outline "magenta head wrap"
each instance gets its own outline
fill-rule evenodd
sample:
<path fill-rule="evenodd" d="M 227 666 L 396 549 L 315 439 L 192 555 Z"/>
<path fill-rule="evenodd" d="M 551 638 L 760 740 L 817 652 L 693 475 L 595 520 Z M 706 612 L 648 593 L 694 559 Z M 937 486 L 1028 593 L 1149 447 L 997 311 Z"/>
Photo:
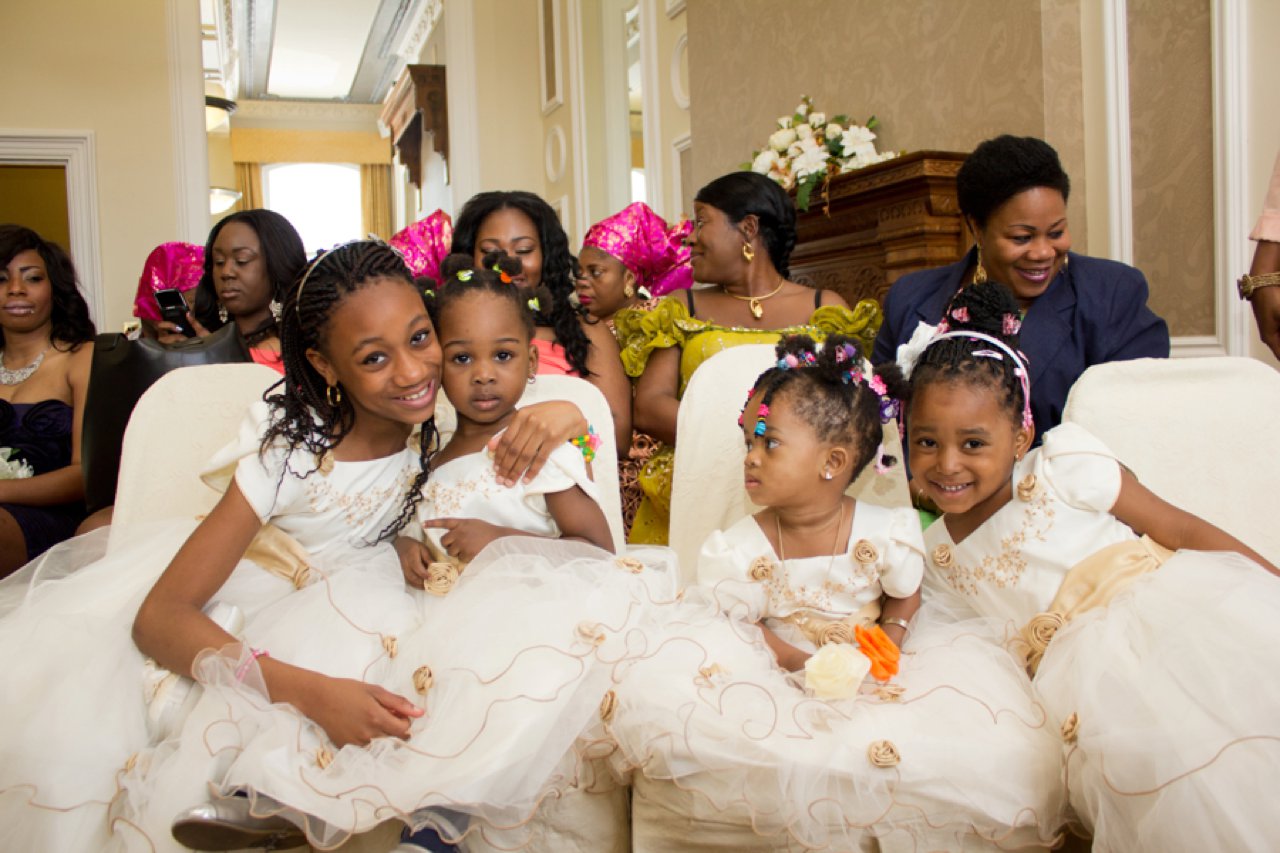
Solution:
<path fill-rule="evenodd" d="M 165 289 L 190 290 L 197 286 L 203 274 L 204 250 L 202 246 L 184 242 L 168 242 L 158 246 L 147 257 L 139 281 L 134 304 L 134 317 L 158 323 L 162 319 L 154 297 L 155 291 Z"/>
<path fill-rule="evenodd" d="M 690 288 L 693 279 L 690 264 L 690 249 L 683 243 L 692 231 L 692 223 L 686 220 L 668 229 L 667 223 L 643 202 L 634 202 L 616 214 L 591 226 L 583 242 L 583 247 L 594 247 L 615 257 L 636 277 L 638 284 L 656 298 L 677 289 Z"/>
<path fill-rule="evenodd" d="M 395 234 L 389 241 L 390 246 L 400 252 L 415 277 L 427 277 L 438 282 L 440 275 L 440 265 L 449 252 L 452 241 L 453 227 L 449 214 L 439 209 L 428 216 L 408 226 Z"/>

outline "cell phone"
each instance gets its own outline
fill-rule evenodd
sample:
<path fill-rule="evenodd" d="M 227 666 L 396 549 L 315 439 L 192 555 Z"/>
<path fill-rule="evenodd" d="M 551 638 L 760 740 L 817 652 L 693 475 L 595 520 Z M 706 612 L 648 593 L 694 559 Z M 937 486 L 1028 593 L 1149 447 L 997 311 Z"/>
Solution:
<path fill-rule="evenodd" d="M 174 289 L 159 289 L 155 291 L 155 299 L 163 320 L 174 324 L 182 334 L 188 337 L 194 337 L 196 333 L 189 323 L 187 316 L 189 309 L 188 305 L 181 291 Z"/>

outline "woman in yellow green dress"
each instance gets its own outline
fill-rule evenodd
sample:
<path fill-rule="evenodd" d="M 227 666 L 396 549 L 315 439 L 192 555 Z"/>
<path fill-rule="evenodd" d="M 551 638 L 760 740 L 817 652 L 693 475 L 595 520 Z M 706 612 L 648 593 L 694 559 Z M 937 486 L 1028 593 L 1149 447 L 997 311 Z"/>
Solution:
<path fill-rule="evenodd" d="M 631 530 L 630 541 L 637 544 L 667 544 L 675 435 L 680 399 L 695 369 L 709 357 L 729 347 L 754 343 L 775 343 L 781 336 L 802 332 L 819 338 L 836 331 L 859 339 L 869 354 L 882 316 L 876 301 L 862 300 L 852 309 L 833 291 L 817 290 L 788 280 L 788 262 L 796 241 L 796 215 L 792 200 L 775 182 L 753 172 L 735 172 L 712 181 L 695 195 L 691 255 L 693 278 L 705 286 L 676 292 L 648 311 L 624 309 L 613 316 L 626 374 L 636 379 L 632 425 L 664 443 L 640 472 L 640 483 L 644 495 Z"/>

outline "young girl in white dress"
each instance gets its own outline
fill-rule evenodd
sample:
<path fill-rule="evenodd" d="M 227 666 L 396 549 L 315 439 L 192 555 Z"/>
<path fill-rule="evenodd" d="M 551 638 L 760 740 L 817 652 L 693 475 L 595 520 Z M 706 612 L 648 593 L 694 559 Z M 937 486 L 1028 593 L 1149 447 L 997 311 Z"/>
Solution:
<path fill-rule="evenodd" d="M 1280 818 L 1267 782 L 1280 777 L 1280 689 L 1272 676 L 1280 667 L 1274 627 L 1280 599 L 1275 567 L 1232 536 L 1152 495 L 1097 439 L 1070 422 L 1051 430 L 1033 451 L 1026 363 L 1017 351 L 1018 309 L 1009 292 L 995 283 L 962 290 L 944 318 L 950 330 L 934 336 L 914 365 L 908 434 L 914 482 L 945 514 L 924 534 L 930 559 L 925 583 L 926 611 L 959 619 L 979 617 L 1008 628 L 1010 648 L 1035 671 L 1034 683 L 1062 740 L 1077 830 L 1093 836 L 1095 851 L 1272 850 L 1280 838 Z"/>
<path fill-rule="evenodd" d="M 407 577 L 418 578 L 430 589 L 459 575 L 464 580 L 476 572 L 509 579 L 513 585 L 538 591 L 521 610 L 492 606 L 484 613 L 494 634 L 527 637 L 545 632 L 539 608 L 567 608 L 587 614 L 615 613 L 614 625 L 630 624 L 630 644 L 640 639 L 642 621 L 653 627 L 653 600 L 671 596 L 674 571 L 654 548 L 628 558 L 614 558 L 612 536 L 589 467 L 597 441 L 591 433 L 554 450 L 539 475 L 508 489 L 497 482 L 487 448 L 512 422 L 525 389 L 536 380 L 538 350 L 533 344 L 534 316 L 524 294 L 510 282 L 521 270 L 518 260 L 493 252 L 474 270 L 470 255 L 452 255 L 442 265 L 443 284 L 436 292 L 434 314 L 443 352 L 442 385 L 456 412 L 456 430 L 432 460 L 432 475 L 418 510 L 430 545 L 399 544 Z M 467 825 L 436 823 L 443 837 L 452 843 L 462 836 L 501 849 L 538 849 L 541 816 L 527 826 L 500 826 L 473 820 Z M 599 712 L 587 720 L 575 717 L 581 736 L 576 744 L 563 743 L 562 777 L 574 781 L 593 770 L 584 766 L 593 748 L 606 741 Z M 427 602 L 423 620 L 430 624 L 457 606 L 451 595 Z M 486 677 L 483 665 L 504 663 L 476 649 L 477 672 Z M 601 653 L 621 663 L 625 653 L 606 646 Z M 597 709 L 606 696 L 607 686 L 594 694 Z M 590 837 L 585 827 L 576 827 L 580 837 Z"/>
<path fill-rule="evenodd" d="M 15 850 L 172 849 L 173 816 L 213 795 L 218 799 L 181 816 L 173 831 L 184 844 L 211 850 L 302 841 L 330 847 L 389 818 L 420 824 L 424 808 L 442 806 L 498 822 L 521 822 L 561 783 L 555 774 L 565 748 L 596 713 L 611 670 L 599 657 L 625 619 L 577 599 L 571 611 L 555 598 L 562 590 L 521 588 L 509 578 L 477 571 L 449 593 L 458 615 L 422 622 L 424 592 L 407 589 L 390 538 L 411 520 L 425 482 L 442 354 L 422 295 L 398 256 L 380 242 L 359 242 L 335 249 L 315 260 L 283 308 L 282 335 L 286 377 L 276 394 L 251 412 L 239 440 L 217 455 L 205 479 L 226 493 L 198 527 L 183 521 L 65 576 L 42 583 L 44 563 L 26 572 L 23 600 L 0 621 L 0 691 L 6 698 L 0 736 L 0 808 Z M 173 735 L 147 730 L 143 653 L 175 673 L 191 673 L 204 687 Z M 541 437 L 581 433 L 583 422 L 575 407 L 549 404 L 509 427 L 519 458 L 550 452 Z M 537 631 L 498 635 L 476 615 L 493 606 L 511 614 L 534 610 Z M 242 611 L 241 637 L 233 636 L 200 611 L 211 600 Z M 499 674 L 483 680 L 473 664 L 480 657 Z M 583 637 L 582 620 L 599 625 L 594 637 Z"/>
<path fill-rule="evenodd" d="M 864 466 L 880 458 L 882 418 L 893 414 L 896 369 L 873 373 L 851 339 L 832 335 L 819 351 L 808 337 L 786 338 L 778 347 L 779 363 L 759 378 L 742 413 L 747 494 L 766 509 L 709 538 L 701 551 L 697 587 L 685 593 L 689 609 L 706 600 L 713 616 L 689 614 L 683 626 L 673 621 L 662 649 L 626 670 L 613 730 L 626 755 L 649 779 L 666 780 L 749 830 L 743 837 L 757 834 L 786 849 L 863 850 L 959 849 L 995 843 L 1002 847 L 1044 846 L 1055 838 L 1061 816 L 1061 755 L 1021 672 L 984 636 L 913 623 L 924 566 L 921 533 L 915 510 L 857 503 L 844 492 Z M 883 660 L 889 638 L 902 649 L 897 675 L 872 667 L 864 652 Z M 709 849 L 717 839 L 704 838 L 696 849 Z"/>

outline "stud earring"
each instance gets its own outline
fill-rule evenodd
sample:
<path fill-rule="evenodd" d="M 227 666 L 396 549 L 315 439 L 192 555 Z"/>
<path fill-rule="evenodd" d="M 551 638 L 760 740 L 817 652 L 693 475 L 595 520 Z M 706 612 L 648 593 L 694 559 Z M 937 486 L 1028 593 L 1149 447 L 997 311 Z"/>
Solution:
<path fill-rule="evenodd" d="M 224 324 L 228 321 L 228 312 L 225 306 L 220 303 L 217 312 L 220 322 Z"/>
<path fill-rule="evenodd" d="M 534 385 L 536 381 L 536 375 L 530 375 L 527 380 L 528 385 Z"/>
<path fill-rule="evenodd" d="M 742 254 L 747 263 L 753 262 L 755 255 L 755 253 L 750 243 L 744 243 L 742 250 Z"/>
<path fill-rule="evenodd" d="M 341 403 L 343 398 L 341 388 L 336 385 L 331 386 L 326 386 L 325 396 L 327 402 L 331 408 L 335 408 Z"/>
<path fill-rule="evenodd" d="M 823 479 L 829 481 L 832 479 L 833 475 L 830 470 L 824 470 L 823 475 Z"/>

